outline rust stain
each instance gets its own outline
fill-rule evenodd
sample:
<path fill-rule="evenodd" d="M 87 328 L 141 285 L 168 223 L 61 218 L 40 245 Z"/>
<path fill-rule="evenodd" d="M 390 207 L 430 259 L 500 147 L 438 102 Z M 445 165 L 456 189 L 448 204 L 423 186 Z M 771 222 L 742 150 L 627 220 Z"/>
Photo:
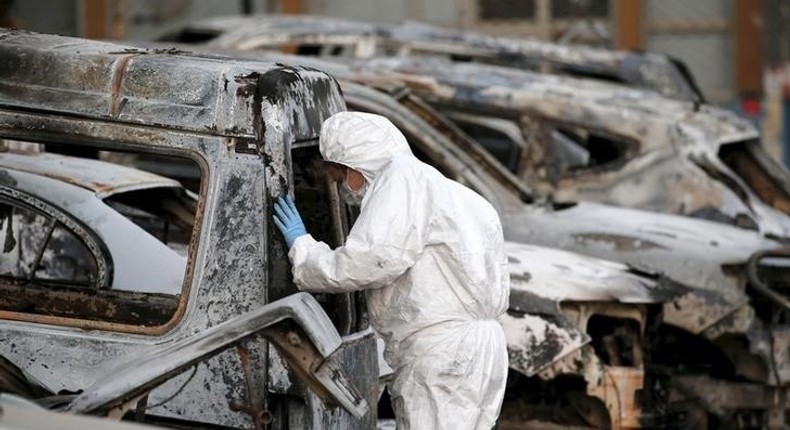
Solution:
<path fill-rule="evenodd" d="M 242 366 L 245 372 L 249 371 L 250 369 L 249 354 L 247 350 L 243 346 L 239 345 L 236 349 Z"/>
<path fill-rule="evenodd" d="M 610 414 L 612 430 L 617 430 L 641 428 L 640 419 L 642 412 L 636 394 L 644 388 L 644 371 L 638 368 L 624 367 L 604 366 L 604 371 L 600 381 L 597 385 L 588 386 L 587 393 L 602 400 Z"/>
<path fill-rule="evenodd" d="M 114 118 L 117 118 L 120 114 L 122 108 L 126 100 L 121 98 L 121 89 L 127 67 L 130 60 L 140 54 L 121 55 L 115 63 L 113 68 L 111 82 L 111 98 L 109 110 L 109 115 Z"/>

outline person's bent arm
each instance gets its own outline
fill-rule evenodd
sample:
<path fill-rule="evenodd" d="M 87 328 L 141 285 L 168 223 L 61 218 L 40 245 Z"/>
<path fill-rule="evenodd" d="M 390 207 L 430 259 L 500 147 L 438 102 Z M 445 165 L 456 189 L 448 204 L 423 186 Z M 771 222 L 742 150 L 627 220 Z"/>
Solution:
<path fill-rule="evenodd" d="M 426 240 L 425 233 L 430 219 L 429 208 L 425 201 L 424 190 L 417 189 L 411 181 L 404 178 L 391 178 L 370 191 L 361 214 L 353 226 L 345 245 L 332 250 L 324 243 L 316 241 L 309 234 L 298 237 L 288 253 L 293 265 L 294 282 L 302 290 L 317 292 L 343 292 L 382 287 L 390 284 L 412 266 L 424 249 Z"/>

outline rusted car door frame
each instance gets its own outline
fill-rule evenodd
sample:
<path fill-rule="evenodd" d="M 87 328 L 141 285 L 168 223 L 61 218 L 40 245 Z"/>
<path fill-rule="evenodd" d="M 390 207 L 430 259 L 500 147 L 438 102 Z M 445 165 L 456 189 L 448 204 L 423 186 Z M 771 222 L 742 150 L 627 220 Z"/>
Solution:
<path fill-rule="evenodd" d="M 291 148 L 317 139 L 323 119 L 346 108 L 335 80 L 323 72 L 269 62 L 220 59 L 171 50 L 146 51 L 116 44 L 0 28 L 0 54 L 7 67 L 0 68 L 0 135 L 6 139 L 173 156 L 192 160 L 202 171 L 195 229 L 190 242 L 187 274 L 176 313 L 169 322 L 152 327 L 39 316 L 23 321 L 0 321 L 5 336 L 0 339 L 0 351 L 33 376 L 55 385 L 57 389 L 81 390 L 142 348 L 177 342 L 294 292 L 285 243 L 271 220 L 273 198 L 294 191 L 295 179 Z M 375 410 L 360 420 L 340 408 L 329 408 L 297 378 L 268 342 L 253 342 L 243 350 L 221 352 L 207 361 L 188 382 L 176 377 L 151 392 L 148 415 L 187 423 L 247 427 L 257 420 L 254 410 L 234 410 L 230 405 L 239 402 L 264 406 L 277 417 L 271 430 L 290 428 L 323 428 L 326 422 L 350 428 L 374 428 Z M 360 330 L 346 337 L 334 357 L 360 387 L 365 398 L 375 402 L 377 367 L 373 332 L 357 326 Z"/>

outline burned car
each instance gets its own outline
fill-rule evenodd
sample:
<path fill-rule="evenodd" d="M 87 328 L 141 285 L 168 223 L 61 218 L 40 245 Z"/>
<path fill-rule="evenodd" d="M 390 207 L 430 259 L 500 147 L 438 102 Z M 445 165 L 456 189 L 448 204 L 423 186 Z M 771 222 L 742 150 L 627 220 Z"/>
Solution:
<path fill-rule="evenodd" d="M 770 288 L 784 286 L 785 270 L 780 263 L 764 257 L 783 245 L 751 230 L 706 221 L 583 202 L 556 203 L 547 199 L 500 163 L 497 158 L 432 109 L 410 89 L 387 76 L 351 72 L 349 68 L 312 59 L 266 55 L 270 59 L 284 63 L 307 64 L 343 77 L 344 96 L 349 108 L 386 115 L 403 131 L 417 156 L 451 177 L 478 191 L 498 208 L 510 247 L 512 288 L 510 316 L 503 323 L 508 329 L 511 367 L 526 379 L 517 378 L 507 392 L 511 401 L 502 418 L 565 417 L 575 425 L 581 410 L 584 423 L 601 428 L 622 427 L 707 428 L 738 421 L 736 428 L 750 428 L 749 422 L 776 428 L 785 422 L 781 415 L 788 405 L 767 400 L 788 390 L 781 372 L 769 375 L 771 368 L 782 369 L 787 361 L 772 352 L 771 342 L 783 343 L 784 327 L 775 323 L 771 313 L 782 309 L 782 299 Z M 602 303 L 585 303 L 585 291 L 580 288 L 559 299 L 539 290 L 539 268 L 554 268 L 551 277 L 571 286 L 576 273 L 609 286 L 601 290 L 588 286 L 610 300 Z M 624 297 L 635 297 L 626 286 L 640 283 L 652 298 L 638 305 L 623 305 Z M 651 317 L 649 304 L 664 304 L 662 318 Z M 557 247 L 597 258 L 589 264 Z M 541 334 L 530 321 L 552 328 Z M 366 90 L 347 81 L 357 81 L 379 91 Z M 744 389 L 754 395 L 740 396 Z M 595 398 L 603 399 L 603 406 L 595 402 Z"/>
<path fill-rule="evenodd" d="M 786 203 L 790 192 L 790 175 L 760 148 L 758 131 L 747 121 L 718 108 L 668 99 L 654 93 L 611 84 L 539 74 L 492 66 L 454 63 L 433 59 L 378 59 L 365 62 L 363 69 L 394 73 L 413 90 L 451 119 L 497 159 L 500 164 L 545 195 L 551 195 L 555 201 L 574 201 L 583 200 L 702 218 L 750 229 L 775 238 L 790 238 L 790 220 Z"/>
<path fill-rule="evenodd" d="M 374 428 L 378 373 L 375 337 L 368 327 L 360 298 L 354 295 L 315 296 L 298 292 L 290 281 L 285 246 L 270 223 L 272 200 L 283 193 L 294 193 L 299 201 L 314 202 L 303 218 L 319 238 L 333 244 L 346 232 L 338 217 L 342 210 L 324 177 L 316 173 L 318 132 L 323 119 L 345 108 L 336 81 L 322 72 L 258 61 L 218 60 L 165 52 L 148 53 L 120 45 L 0 29 L 0 124 L 0 139 L 71 149 L 94 148 L 102 151 L 157 155 L 194 164 L 202 174 L 194 197 L 171 180 L 90 160 L 67 162 L 64 156 L 4 154 L 0 175 L 3 234 L 0 321 L 0 379 L 3 391 L 15 390 L 63 410 L 183 427 L 210 426 L 283 429 Z"/>
<path fill-rule="evenodd" d="M 329 17 L 282 15 L 220 17 L 194 22 L 179 30 L 163 37 L 162 41 L 201 44 L 211 48 L 250 50 L 277 50 L 292 54 L 328 57 L 365 58 L 380 56 L 438 56 L 464 62 L 476 62 L 611 82 L 652 90 L 671 98 L 702 103 L 704 99 L 687 67 L 680 61 L 661 54 L 610 50 L 545 42 L 532 39 L 497 37 L 469 31 L 450 30 L 421 23 L 409 22 L 394 25 L 363 22 Z"/>

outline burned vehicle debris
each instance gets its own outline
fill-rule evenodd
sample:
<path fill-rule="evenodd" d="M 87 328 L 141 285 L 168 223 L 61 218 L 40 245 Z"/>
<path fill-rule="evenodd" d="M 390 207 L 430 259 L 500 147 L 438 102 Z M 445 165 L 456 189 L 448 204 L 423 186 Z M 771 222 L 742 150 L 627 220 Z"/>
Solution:
<path fill-rule="evenodd" d="M 598 406 L 602 397 L 629 403 L 636 398 L 635 390 L 643 385 L 635 383 L 632 391 L 622 390 L 616 395 L 613 385 L 604 386 L 601 379 L 594 376 L 606 373 L 610 365 L 593 351 L 591 336 L 587 334 L 588 325 L 594 331 L 619 331 L 635 335 L 640 349 L 649 343 L 647 333 L 632 328 L 655 326 L 661 306 L 671 298 L 683 294 L 685 290 L 665 281 L 633 272 L 624 265 L 545 248 L 511 243 L 507 252 L 512 255 L 511 276 L 518 279 L 519 290 L 513 289 L 511 300 L 519 305 L 501 321 L 508 334 L 511 368 L 515 370 L 512 387 L 508 391 L 508 405 L 522 404 L 521 410 L 502 418 L 522 423 L 554 422 L 550 412 L 559 413 L 565 421 L 583 425 L 588 419 L 567 409 L 567 404 L 562 402 L 541 406 L 540 395 L 563 390 L 574 393 L 579 404 Z M 474 189 L 487 188 L 486 179 L 480 179 L 481 174 L 496 176 L 511 174 L 493 165 L 482 170 L 441 131 L 443 125 L 453 127 L 413 95 L 399 92 L 404 88 L 393 80 L 389 88 L 385 82 L 377 82 L 374 89 L 355 83 L 354 79 L 364 81 L 363 76 L 351 76 L 332 64 L 313 59 L 281 56 L 264 56 L 268 60 L 284 64 L 296 64 L 320 69 L 344 78 L 340 81 L 348 108 L 385 115 L 403 131 L 416 155 L 435 166 L 446 175 Z M 639 408 L 631 407 L 626 410 L 611 409 L 611 413 L 617 429 L 621 427 L 621 422 L 633 422 L 640 414 Z M 620 360 L 618 366 L 636 382 L 644 379 L 644 364 Z M 546 370 L 572 354 L 581 365 L 561 372 Z M 560 309 L 561 301 L 571 309 L 583 309 L 584 317 L 566 317 Z M 543 290 L 547 279 L 552 279 L 552 286 L 566 288 L 560 296 Z M 530 190 L 511 180 L 512 192 L 527 196 Z M 536 309 L 528 304 L 536 300 L 546 305 Z M 585 288 L 584 276 L 593 276 L 587 281 L 595 284 Z M 530 255 L 530 261 L 516 262 L 525 255 Z M 309 205 L 300 204 L 300 208 L 309 211 Z M 605 325 L 598 325 L 599 319 L 607 321 Z M 527 419 L 520 418 L 525 412 L 529 414 Z M 622 354 L 631 354 L 628 347 Z M 541 262 L 538 268 L 532 260 Z M 604 407 L 607 418 L 610 410 Z M 600 306 L 595 301 L 607 302 Z M 541 353 L 534 349 L 539 344 Z"/>
<path fill-rule="evenodd" d="M 11 32 L 0 41 L 0 55 L 34 57 L 28 45 L 42 42 L 48 55 L 72 56 L 73 64 L 105 64 L 112 72 L 113 96 L 87 97 L 73 106 L 37 103 L 31 88 L 21 98 L 13 89 L 33 82 L 53 92 L 53 84 L 26 68 L 23 76 L 0 77 L 12 90 L 0 89 L 2 138 L 46 143 L 93 144 L 104 150 L 146 152 L 192 159 L 202 172 L 181 297 L 184 312 L 170 328 L 155 327 L 134 335 L 99 325 L 90 333 L 71 329 L 91 326 L 82 320 L 34 322 L 25 315 L 18 321 L 0 320 L 14 347 L 0 341 L 0 354 L 55 391 L 84 390 L 68 401 L 66 409 L 129 416 L 141 410 L 145 421 L 182 425 L 186 422 L 279 428 L 372 427 L 371 413 L 362 424 L 352 417 L 363 413 L 361 398 L 374 402 L 375 351 L 358 295 L 315 298 L 292 294 L 282 245 L 264 222 L 271 197 L 291 188 L 305 207 L 305 220 L 312 233 L 337 246 L 354 215 L 338 203 L 336 192 L 317 171 L 316 123 L 344 105 L 335 84 L 322 73 L 280 64 L 141 51 L 136 49 Z M 385 114 L 402 128 L 420 157 L 483 195 L 497 207 L 507 231 L 513 286 L 510 311 L 504 319 L 511 345 L 511 365 L 517 369 L 503 417 L 522 422 L 548 421 L 599 428 L 703 428 L 731 422 L 734 428 L 781 428 L 786 408 L 781 308 L 763 292 L 782 290 L 784 269 L 771 251 L 781 245 L 750 230 L 703 221 L 584 203 L 556 203 L 546 199 L 419 99 L 408 87 L 361 76 L 345 76 L 341 86 L 348 107 Z M 181 63 L 205 78 L 180 83 L 179 99 L 165 103 L 143 92 L 152 82 L 169 89 L 163 76 L 179 71 Z M 318 354 L 306 373 L 289 362 L 294 347 L 309 344 Z M 342 369 L 349 378 L 327 380 L 314 372 L 318 369 Z M 133 369 L 135 386 L 126 385 L 111 376 L 120 369 Z M 268 338 L 277 350 L 259 339 L 222 336 L 224 329 L 246 337 L 246 329 Z M 64 356 L 74 377 L 52 382 Z M 348 410 L 326 409 L 320 401 L 327 393 Z M 282 314 L 305 316 L 288 319 L 286 332 L 270 325 Z M 67 94 L 81 93 L 82 82 L 71 87 Z M 376 89 L 354 86 L 352 79 Z M 152 370 L 134 368 L 137 361 Z"/>
<path fill-rule="evenodd" d="M 650 291 L 658 278 L 661 293 L 652 297 L 650 304 L 663 304 L 663 317 L 650 318 L 651 308 L 607 302 L 573 313 L 573 306 L 563 307 L 563 303 L 585 302 L 583 292 L 528 310 L 533 313 L 522 321 L 551 321 L 558 314 L 573 323 L 549 323 L 551 327 L 569 330 L 559 337 L 564 348 L 553 349 L 552 353 L 511 357 L 511 366 L 527 379 L 515 382 L 513 403 L 520 405 L 503 416 L 541 419 L 531 401 L 550 399 L 541 417 L 572 407 L 562 395 L 546 398 L 545 393 L 581 393 L 581 403 L 591 408 L 582 421 L 597 428 L 621 427 L 706 428 L 733 419 L 778 428 L 786 404 L 738 397 L 739 390 L 747 388 L 764 400 L 787 390 L 786 384 L 768 375 L 765 370 L 782 364 L 782 358 L 773 355 L 766 339 L 779 339 L 784 330 L 769 317 L 776 305 L 754 287 L 766 277 L 773 287 L 781 288 L 784 271 L 781 263 L 764 261 L 757 269 L 755 257 L 783 245 L 760 235 L 757 231 L 706 221 L 589 203 L 556 203 L 543 197 L 455 126 L 436 113 L 396 77 L 352 72 L 339 64 L 323 66 L 319 60 L 293 57 L 290 61 L 326 70 L 343 79 L 344 94 L 349 108 L 386 115 L 402 129 L 417 156 L 482 194 L 499 209 L 506 235 L 513 246 L 537 246 L 564 249 L 604 260 L 596 263 L 599 273 L 619 273 L 618 285 L 628 285 L 628 274 Z M 726 401 L 702 399 L 685 389 L 684 383 L 704 376 L 708 387 L 715 387 Z M 536 278 L 528 268 L 535 263 L 537 254 L 551 262 L 551 248 L 524 259 L 526 269 L 520 273 L 516 263 L 510 275 L 519 282 Z M 613 358 L 616 352 L 607 353 L 603 338 L 610 335 L 641 350 L 615 349 L 627 357 Z M 545 345 L 545 338 L 532 339 L 516 336 L 508 340 L 512 352 L 527 345 Z M 614 334 L 641 332 L 632 325 L 651 328 L 649 335 L 634 343 Z M 526 300 L 516 300 L 521 293 L 513 289 L 511 299 L 514 304 L 535 302 L 541 296 L 532 291 Z M 572 283 L 568 265 L 560 263 L 553 268 L 567 268 L 555 277 Z M 609 392 L 605 406 L 590 401 L 590 397 Z M 686 348 L 704 350 L 703 365 Z M 349 84 L 351 80 L 378 89 L 380 94 Z M 633 355 L 644 358 L 644 371 L 634 365 Z M 594 328 L 603 323 L 611 335 L 585 325 L 591 320 Z M 623 362 L 629 369 L 600 370 Z M 578 264 L 581 274 L 585 265 L 569 256 L 560 256 Z M 551 365 L 534 367 L 536 356 Z M 592 308 L 602 314 L 587 320 Z M 607 264 L 614 264 L 615 271 L 600 269 Z M 287 64 L 288 58 L 268 57 Z M 712 379 L 708 376 L 712 367 L 718 371 Z M 616 392 L 623 393 L 619 401 L 613 401 Z M 760 276 L 750 276 L 750 265 Z M 529 315 L 522 310 L 510 309 L 517 314 Z M 578 417 L 564 416 L 573 424 Z M 537 333 L 532 327 L 520 333 Z M 590 344 L 585 344 L 585 333 L 590 335 Z M 531 398 L 524 393 L 540 393 Z"/>
<path fill-rule="evenodd" d="M 277 50 L 291 54 L 348 58 L 436 56 L 463 62 L 494 64 L 528 70 L 612 82 L 655 91 L 671 98 L 701 103 L 705 99 L 687 68 L 681 61 L 656 53 L 608 50 L 577 45 L 567 45 L 530 39 L 496 37 L 470 31 L 452 30 L 417 22 L 406 22 L 402 24 L 378 24 L 335 18 L 314 16 L 268 15 L 214 18 L 191 23 L 182 29 L 163 37 L 162 41 L 200 44 L 212 48 L 251 50 Z"/>
<path fill-rule="evenodd" d="M 0 153 L 0 203 L 3 237 L 0 313 L 0 381 L 37 402 L 66 410 L 171 426 L 291 429 L 336 427 L 369 429 L 375 427 L 377 383 L 376 340 L 367 325 L 360 296 L 300 295 L 290 281 L 285 248 L 269 221 L 273 199 L 287 191 L 314 203 L 305 223 L 321 222 L 312 231 L 331 244 L 343 239 L 342 207 L 322 176 L 315 173 L 318 131 L 324 118 L 346 108 L 336 81 L 322 72 L 261 61 L 214 59 L 173 52 L 146 52 L 133 47 L 11 30 L 0 30 L 0 123 L 0 139 L 31 145 L 56 145 L 65 152 L 87 148 L 114 154 L 153 155 L 192 163 L 201 172 L 195 195 L 172 179 L 99 161 L 49 154 Z M 122 254 L 115 245 L 123 240 L 128 245 Z"/>

